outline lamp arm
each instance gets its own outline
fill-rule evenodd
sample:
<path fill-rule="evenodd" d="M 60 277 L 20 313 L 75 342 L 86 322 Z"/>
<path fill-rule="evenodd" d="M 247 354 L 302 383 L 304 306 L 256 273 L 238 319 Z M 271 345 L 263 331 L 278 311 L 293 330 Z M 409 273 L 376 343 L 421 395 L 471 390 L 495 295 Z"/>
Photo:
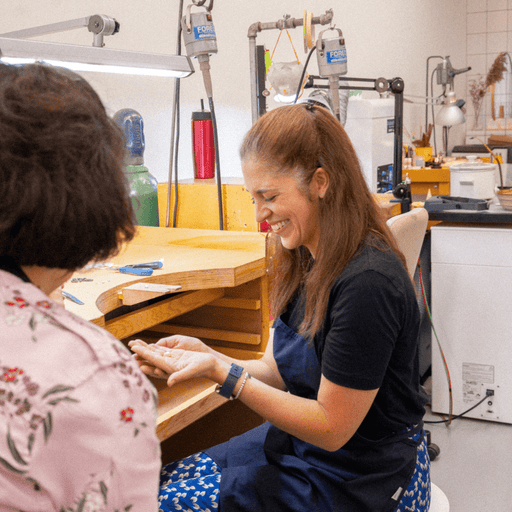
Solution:
<path fill-rule="evenodd" d="M 427 97 L 429 96 L 428 85 L 429 67 L 429 63 L 430 59 L 437 58 L 443 59 L 443 57 L 439 55 L 435 56 L 434 54 L 433 56 L 429 56 L 426 61 L 426 89 L 425 96 Z M 426 105 L 425 116 L 425 132 L 429 131 L 428 130 L 428 105 Z"/>
<path fill-rule="evenodd" d="M 93 46 L 100 47 L 104 46 L 103 39 L 104 35 L 112 35 L 118 32 L 120 27 L 119 23 L 113 18 L 103 15 L 91 15 L 91 16 L 44 25 L 1 34 L 0 37 L 23 39 L 72 30 L 79 28 L 86 27 L 94 34 L 93 39 Z"/>
<path fill-rule="evenodd" d="M 404 95 L 404 101 L 411 103 L 423 104 L 432 105 L 442 105 L 446 96 L 443 94 L 437 97 L 427 97 L 419 95 L 411 95 L 407 94 L 409 95 Z"/>

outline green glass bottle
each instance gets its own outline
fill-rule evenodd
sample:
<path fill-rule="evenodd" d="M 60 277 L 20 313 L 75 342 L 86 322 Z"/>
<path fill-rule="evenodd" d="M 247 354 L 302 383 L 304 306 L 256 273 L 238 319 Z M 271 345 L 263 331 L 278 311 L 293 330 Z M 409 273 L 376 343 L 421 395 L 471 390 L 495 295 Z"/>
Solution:
<path fill-rule="evenodd" d="M 144 129 L 142 116 L 136 111 L 132 109 L 121 109 L 114 116 L 114 120 L 123 130 L 125 135 L 127 151 L 125 172 L 127 179 L 133 206 L 138 225 L 147 226 L 159 226 L 158 195 L 158 183 L 156 179 L 143 164 L 144 160 L 143 158 L 145 147 Z"/>

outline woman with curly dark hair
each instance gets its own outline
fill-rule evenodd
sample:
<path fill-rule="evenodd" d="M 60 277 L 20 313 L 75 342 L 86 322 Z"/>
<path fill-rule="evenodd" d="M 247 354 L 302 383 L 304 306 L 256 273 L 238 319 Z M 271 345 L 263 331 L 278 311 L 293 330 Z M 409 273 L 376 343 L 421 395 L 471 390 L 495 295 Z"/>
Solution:
<path fill-rule="evenodd" d="M 419 313 L 415 291 L 403 258 L 365 183 L 355 151 L 340 123 L 323 107 L 302 104 L 278 108 L 262 116 L 249 131 L 240 149 L 245 186 L 255 200 L 256 220 L 271 224 L 270 299 L 275 319 L 273 336 L 261 360 L 234 360 L 193 338 L 176 335 L 149 346 L 138 340 L 131 343 L 141 368 L 149 374 L 166 378 L 169 386 L 194 376 L 206 376 L 219 384 L 219 393 L 227 398 L 238 398 L 268 422 L 234 439 L 164 468 L 161 489 L 161 509 L 174 511 L 190 503 L 186 489 L 207 481 L 206 497 L 224 512 L 280 511 L 285 512 L 355 512 L 428 511 L 430 496 L 429 460 L 422 428 L 425 400 L 419 383 L 418 350 Z M 197 510 L 209 510 L 206 498 Z"/>
<path fill-rule="evenodd" d="M 71 314 L 49 297 L 76 271 L 91 261 L 102 260 L 117 253 L 122 243 L 132 240 L 135 232 L 134 217 L 123 174 L 125 143 L 121 131 L 108 116 L 100 99 L 87 82 L 72 72 L 39 64 L 19 66 L 0 65 L 0 276 L 0 510 L 158 510 L 157 491 L 160 461 L 158 441 L 155 434 L 155 390 L 133 361 L 125 347 L 107 332 Z"/>

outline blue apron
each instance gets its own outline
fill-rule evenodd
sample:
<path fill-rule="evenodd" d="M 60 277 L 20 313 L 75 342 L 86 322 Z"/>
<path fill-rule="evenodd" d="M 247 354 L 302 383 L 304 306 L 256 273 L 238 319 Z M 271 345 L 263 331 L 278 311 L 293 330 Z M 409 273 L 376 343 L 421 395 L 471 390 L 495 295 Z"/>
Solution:
<path fill-rule="evenodd" d="M 421 426 L 377 441 L 366 439 L 356 433 L 344 447 L 334 453 L 324 450 L 290 435 L 270 424 L 265 424 L 206 451 L 222 470 L 220 493 L 220 512 L 328 512 L 332 511 L 367 512 L 390 512 L 395 510 L 414 472 L 418 442 L 412 441 L 411 436 L 421 430 Z M 321 369 L 314 345 L 310 344 L 289 327 L 280 318 L 275 322 L 274 343 L 274 356 L 281 375 L 290 393 L 315 400 L 320 385 Z"/>

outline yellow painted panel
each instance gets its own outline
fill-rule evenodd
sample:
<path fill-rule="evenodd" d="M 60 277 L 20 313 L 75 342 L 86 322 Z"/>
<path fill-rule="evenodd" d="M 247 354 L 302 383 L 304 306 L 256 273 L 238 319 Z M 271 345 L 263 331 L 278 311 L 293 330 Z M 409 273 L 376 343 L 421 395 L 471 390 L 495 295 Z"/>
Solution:
<path fill-rule="evenodd" d="M 217 185 L 214 179 L 209 180 L 183 180 L 178 183 L 178 203 L 176 227 L 198 229 L 219 229 L 219 209 L 217 191 Z M 253 203 L 250 195 L 245 188 L 242 179 L 234 178 L 227 178 L 222 184 L 223 217 L 224 229 L 231 231 L 258 231 L 259 227 L 255 220 Z M 167 204 L 168 188 L 167 183 L 160 183 L 158 189 L 159 211 L 159 218 L 160 226 L 164 227 L 167 223 Z M 175 196 L 175 185 L 171 184 L 171 204 L 169 225 L 173 226 Z"/>

